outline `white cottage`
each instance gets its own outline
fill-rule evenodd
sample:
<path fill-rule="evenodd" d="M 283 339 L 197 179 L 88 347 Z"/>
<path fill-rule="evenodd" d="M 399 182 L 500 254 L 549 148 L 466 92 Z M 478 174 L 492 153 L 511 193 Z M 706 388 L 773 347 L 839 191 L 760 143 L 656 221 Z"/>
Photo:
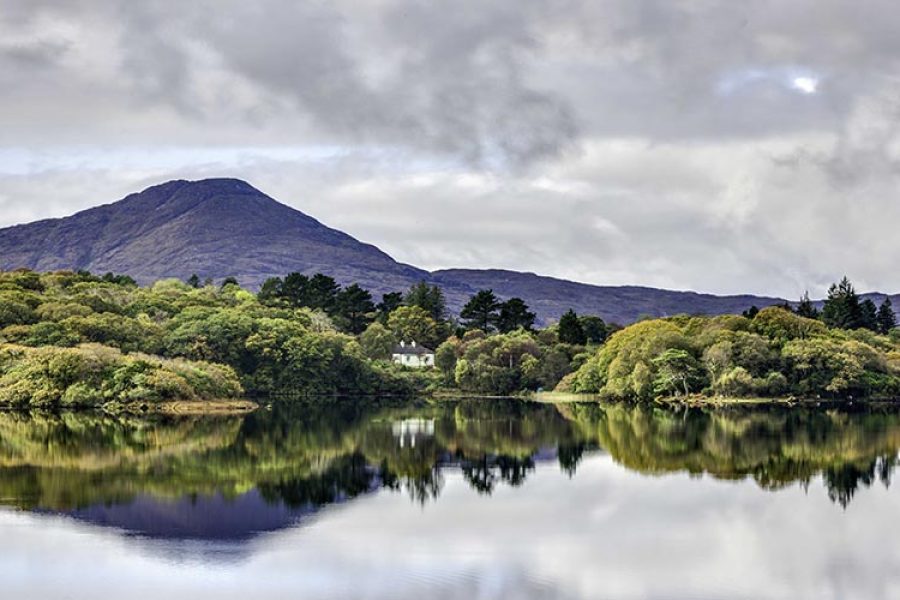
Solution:
<path fill-rule="evenodd" d="M 393 362 L 406 366 L 415 367 L 432 367 L 435 363 L 435 356 L 434 351 L 413 341 L 408 344 L 402 340 L 393 350 L 392 358 Z"/>

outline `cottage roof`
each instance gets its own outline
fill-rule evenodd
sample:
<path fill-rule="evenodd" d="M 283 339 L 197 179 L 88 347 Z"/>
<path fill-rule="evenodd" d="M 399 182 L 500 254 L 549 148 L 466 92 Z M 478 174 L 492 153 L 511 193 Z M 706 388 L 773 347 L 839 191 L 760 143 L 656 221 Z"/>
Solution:
<path fill-rule="evenodd" d="M 433 354 L 434 351 L 424 346 L 416 344 L 415 342 L 409 343 L 402 342 L 395 346 L 393 352 L 394 354 L 407 355 L 418 355 Z"/>

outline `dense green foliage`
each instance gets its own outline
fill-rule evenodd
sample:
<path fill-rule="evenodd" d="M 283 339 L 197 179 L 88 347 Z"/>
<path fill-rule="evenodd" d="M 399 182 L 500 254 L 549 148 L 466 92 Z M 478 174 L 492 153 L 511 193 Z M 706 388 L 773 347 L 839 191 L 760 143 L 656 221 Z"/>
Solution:
<path fill-rule="evenodd" d="M 802 317 L 780 307 L 770 307 L 760 311 L 751 319 L 741 316 L 699 317 L 678 317 L 640 322 L 615 333 L 579 370 L 566 386 L 574 391 L 598 393 L 607 398 L 645 400 L 663 396 L 683 396 L 693 394 L 736 396 L 783 396 L 847 398 L 868 396 L 891 397 L 900 393 L 900 339 L 861 329 L 851 331 L 828 327 L 820 321 Z"/>
<path fill-rule="evenodd" d="M 563 314 L 559 321 L 558 330 L 558 334 L 561 341 L 572 344 L 586 344 L 587 338 L 581 322 L 576 314 L 572 309 Z"/>
<path fill-rule="evenodd" d="M 5 345 L 0 350 L 0 406 L 25 407 L 89 407 L 139 403 L 154 403 L 170 400 L 210 400 L 239 397 L 242 392 L 237 376 L 230 367 L 202 362 L 179 359 L 163 359 L 140 354 L 125 355 L 116 349 L 94 344 L 86 344 L 76 348 L 43 347 L 39 348 Z"/>
<path fill-rule="evenodd" d="M 351 334 L 360 334 L 375 317 L 376 307 L 369 292 L 355 283 L 342 289 L 333 278 L 319 273 L 309 277 L 300 273 L 292 273 L 283 278 L 271 278 L 265 281 L 258 295 L 259 302 L 267 306 L 274 307 L 305 308 L 322 311 L 329 316 L 338 327 Z"/>
<path fill-rule="evenodd" d="M 442 290 L 439 286 L 433 285 L 429 285 L 424 282 L 421 282 L 411 287 L 403 297 L 403 305 L 414 307 L 418 307 L 425 311 L 432 319 L 438 322 L 447 318 L 446 301 Z"/>
<path fill-rule="evenodd" d="M 444 375 L 446 384 L 454 386 L 463 391 L 483 394 L 504 395 L 523 390 L 551 389 L 566 375 L 572 371 L 573 360 L 584 347 L 560 343 L 552 333 L 543 331 L 541 335 L 522 329 L 505 334 L 487 335 L 479 330 L 470 331 L 461 339 L 454 336 L 442 344 L 436 351 L 436 364 Z"/>
<path fill-rule="evenodd" d="M 557 323 L 535 332 L 534 315 L 520 298 L 500 299 L 490 290 L 478 291 L 461 311 L 462 327 L 449 317 L 441 288 L 422 282 L 404 293 L 385 294 L 376 307 L 369 292 L 356 285 L 341 287 L 330 276 L 294 274 L 268 280 L 257 296 L 228 281 L 215 285 L 167 280 L 142 288 L 125 276 L 64 272 L 42 274 L 19 271 L 0 274 L 0 345 L 11 359 L 3 364 L 1 405 L 102 404 L 130 399 L 207 398 L 212 396 L 302 394 L 405 394 L 442 387 L 469 393 L 500 395 L 543 389 L 598 393 L 607 398 L 643 400 L 699 394 L 725 396 L 892 397 L 900 393 L 900 336 L 894 335 L 896 319 L 888 298 L 880 305 L 859 299 L 847 278 L 832 287 L 820 314 L 806 295 L 798 305 L 746 310 L 745 316 L 681 317 L 644 321 L 619 331 L 598 317 L 567 311 Z M 66 380 L 40 366 L 53 352 L 35 353 L 28 348 L 58 348 L 53 360 L 81 361 L 86 356 L 102 356 L 106 366 Z M 393 348 L 401 341 L 436 350 L 436 369 L 403 367 L 392 362 Z M 186 365 L 209 374 L 215 384 L 183 374 Z M 145 370 L 132 378 L 115 374 L 122 370 Z M 240 384 L 231 386 L 229 373 L 235 373 Z"/>
<path fill-rule="evenodd" d="M 0 339 L 3 349 L 57 347 L 59 352 L 18 352 L 16 361 L 3 364 L 3 385 L 19 391 L 3 393 L 0 404 L 22 404 L 26 389 L 34 394 L 33 404 L 76 404 L 139 398 L 151 400 L 181 395 L 183 399 L 239 395 L 241 387 L 250 394 L 347 393 L 407 393 L 424 382 L 389 365 L 369 362 L 355 337 L 340 332 L 324 311 L 297 306 L 302 300 L 333 308 L 348 330 L 360 329 L 368 314 L 367 293 L 353 285 L 330 297 L 333 288 L 325 278 L 287 277 L 276 296 L 262 294 L 265 303 L 235 285 L 194 287 L 174 280 L 162 281 L 148 288 L 137 287 L 130 279 L 68 272 L 41 274 L 22 271 L 0 274 Z M 169 370 L 179 376 L 185 361 L 195 361 L 198 369 L 211 372 L 218 381 L 221 369 L 238 374 L 240 385 L 217 385 L 209 392 L 201 380 L 188 378 L 188 387 L 169 376 Z M 87 356 L 102 356 L 104 365 L 76 377 L 60 378 L 40 368 L 41 361 L 80 360 Z M 115 375 L 126 367 L 141 370 L 142 376 L 123 379 Z M 91 400 L 72 402 L 71 397 L 91 394 Z M 162 359 L 184 359 L 173 363 Z"/>
<path fill-rule="evenodd" d="M 491 290 L 480 290 L 464 305 L 460 313 L 464 328 L 470 330 L 478 330 L 488 333 L 495 331 L 502 333 L 509 333 L 518 329 L 532 330 L 536 316 L 521 298 L 514 297 L 502 302 Z"/>
<path fill-rule="evenodd" d="M 445 298 L 439 287 L 422 283 L 403 293 L 385 294 L 376 307 L 369 292 L 354 284 L 343 288 L 328 276 L 295 274 L 267 280 L 258 296 L 241 289 L 232 279 L 217 287 L 194 278 L 187 282 L 166 279 L 144 289 L 126 277 L 65 272 L 42 274 L 20 271 L 0 274 L 0 342 L 4 347 L 68 349 L 71 356 L 82 356 L 85 345 L 95 345 L 91 351 L 125 362 L 140 354 L 144 365 L 152 355 L 159 365 L 172 358 L 200 365 L 230 367 L 240 380 L 240 387 L 219 392 L 232 397 L 242 388 L 251 395 L 296 394 L 405 394 L 442 384 L 467 391 L 500 394 L 555 385 L 558 379 L 571 371 L 575 348 L 558 346 L 554 331 L 531 332 L 535 316 L 520 298 L 501 302 L 489 291 L 478 293 L 470 304 L 482 309 L 466 312 L 472 325 L 477 322 L 504 332 L 476 344 L 477 331 L 460 343 L 460 356 L 471 369 L 457 379 L 457 360 L 453 359 L 448 372 L 402 367 L 391 362 L 393 347 L 401 341 L 438 349 L 457 325 L 447 317 Z M 114 368 L 100 370 L 91 383 L 92 403 L 130 398 L 170 398 L 182 389 L 184 398 L 207 398 L 205 390 L 175 386 L 159 390 L 142 379 L 110 392 Z M 27 372 L 32 390 L 47 389 L 55 392 L 34 392 L 36 405 L 73 403 L 66 386 L 37 369 L 19 368 L 10 376 Z M 7 394 L 0 404 L 22 404 L 22 392 L 15 399 Z M 19 362 L 37 361 L 39 354 L 26 353 Z M 15 389 L 27 389 L 20 381 Z"/>
<path fill-rule="evenodd" d="M 860 299 L 848 278 L 844 277 L 840 282 L 832 285 L 829 289 L 821 314 L 810 307 L 808 295 L 805 295 L 797 309 L 797 314 L 814 318 L 820 317 L 829 327 L 847 329 L 866 329 L 886 334 L 897 326 L 896 316 L 893 310 L 890 298 L 885 298 L 879 307 L 870 299 Z"/>
<path fill-rule="evenodd" d="M 531 312 L 525 302 L 521 298 L 514 297 L 501 304 L 497 320 L 497 324 L 498 330 L 502 333 L 508 333 L 519 329 L 532 330 L 536 317 L 535 313 Z"/>

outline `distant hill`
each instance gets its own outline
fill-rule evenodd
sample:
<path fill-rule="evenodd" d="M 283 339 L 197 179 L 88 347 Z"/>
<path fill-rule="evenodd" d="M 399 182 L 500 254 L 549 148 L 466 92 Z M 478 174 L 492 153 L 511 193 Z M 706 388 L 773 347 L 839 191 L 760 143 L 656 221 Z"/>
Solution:
<path fill-rule="evenodd" d="M 194 274 L 219 280 L 232 275 L 248 288 L 257 289 L 266 278 L 294 272 L 329 274 L 342 284 L 359 283 L 379 297 L 381 293 L 404 290 L 422 280 L 442 285 L 454 313 L 477 289 L 492 288 L 500 297 L 520 296 L 533 308 L 542 324 L 556 319 L 570 307 L 580 314 L 595 314 L 624 325 L 643 316 L 738 313 L 752 305 L 762 307 L 782 301 L 778 298 L 747 295 L 723 296 L 632 286 L 596 286 L 525 273 L 500 270 L 449 269 L 432 273 L 394 260 L 376 247 L 328 227 L 304 213 L 280 203 L 245 182 L 233 179 L 211 179 L 199 181 L 172 181 L 146 189 L 114 203 L 93 208 L 68 217 L 0 229 L 0 271 L 24 267 L 42 271 L 66 269 L 129 274 L 144 285 L 168 276 L 185 279 Z"/>
<path fill-rule="evenodd" d="M 748 295 L 722 296 L 635 286 L 598 286 L 513 271 L 493 270 L 450 269 L 433 272 L 436 282 L 463 283 L 474 289 L 491 288 L 499 295 L 506 297 L 518 296 L 527 299 L 530 307 L 545 319 L 557 319 L 570 307 L 580 314 L 597 314 L 610 321 L 626 324 L 645 316 L 669 316 L 679 314 L 717 314 L 740 313 L 754 304 L 759 308 L 782 302 L 779 298 Z"/>

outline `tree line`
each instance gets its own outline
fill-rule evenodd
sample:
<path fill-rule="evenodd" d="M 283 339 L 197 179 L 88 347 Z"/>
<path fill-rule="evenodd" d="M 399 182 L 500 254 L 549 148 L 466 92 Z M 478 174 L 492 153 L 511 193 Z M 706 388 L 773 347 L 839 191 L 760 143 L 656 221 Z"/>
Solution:
<path fill-rule="evenodd" d="M 829 327 L 848 330 L 865 329 L 886 335 L 899 324 L 889 296 L 886 296 L 878 306 L 871 298 L 861 299 L 850 280 L 845 275 L 840 281 L 831 285 L 821 311 L 814 305 L 806 291 L 797 304 L 783 303 L 776 306 L 806 318 L 820 320 Z M 744 317 L 753 318 L 759 311 L 758 307 L 752 306 L 742 313 Z"/>
<path fill-rule="evenodd" d="M 394 330 L 405 337 L 425 343 L 438 344 L 453 334 L 462 335 L 467 331 L 479 330 L 487 334 L 512 332 L 520 329 L 534 331 L 536 316 L 522 298 L 514 297 L 502 301 L 491 289 L 477 291 L 463 306 L 457 320 L 451 319 L 443 289 L 423 281 L 415 284 L 405 292 L 390 292 L 383 295 L 377 304 L 371 292 L 354 283 L 342 288 L 332 277 L 319 273 L 309 276 L 299 273 L 291 273 L 283 278 L 277 277 L 266 279 L 258 295 L 259 301 L 268 306 L 297 308 L 304 307 L 325 312 L 341 330 L 354 335 L 361 335 L 374 322 L 387 326 L 393 317 Z M 566 343 L 577 344 L 602 343 L 609 331 L 619 326 L 608 326 L 600 317 L 589 315 L 579 316 L 570 309 L 560 319 L 558 326 L 560 339 Z M 200 279 L 192 278 L 191 285 Z"/>
<path fill-rule="evenodd" d="M 465 303 L 457 317 L 451 314 L 441 287 L 421 281 L 405 291 L 384 293 L 377 303 L 369 291 L 356 284 L 341 286 L 331 276 L 294 273 L 267 280 L 257 294 L 242 289 L 232 277 L 215 286 L 211 282 L 166 280 L 141 288 L 129 277 L 112 274 L 0 272 L 0 405 L 98 405 L 110 402 L 157 401 L 169 398 L 288 394 L 408 394 L 441 389 L 488 395 L 506 395 L 527 390 L 554 389 L 601 393 L 614 398 L 644 399 L 701 393 L 728 395 L 825 395 L 837 397 L 900 394 L 900 337 L 889 298 L 879 306 L 860 298 L 846 278 L 832 287 L 821 311 L 805 296 L 799 303 L 715 318 L 682 316 L 639 323 L 623 329 L 598 317 L 566 311 L 557 322 L 538 328 L 536 315 L 521 298 L 500 299 L 492 290 L 479 290 Z M 391 355 L 399 341 L 415 341 L 434 350 L 437 370 L 415 370 L 393 364 Z"/>

